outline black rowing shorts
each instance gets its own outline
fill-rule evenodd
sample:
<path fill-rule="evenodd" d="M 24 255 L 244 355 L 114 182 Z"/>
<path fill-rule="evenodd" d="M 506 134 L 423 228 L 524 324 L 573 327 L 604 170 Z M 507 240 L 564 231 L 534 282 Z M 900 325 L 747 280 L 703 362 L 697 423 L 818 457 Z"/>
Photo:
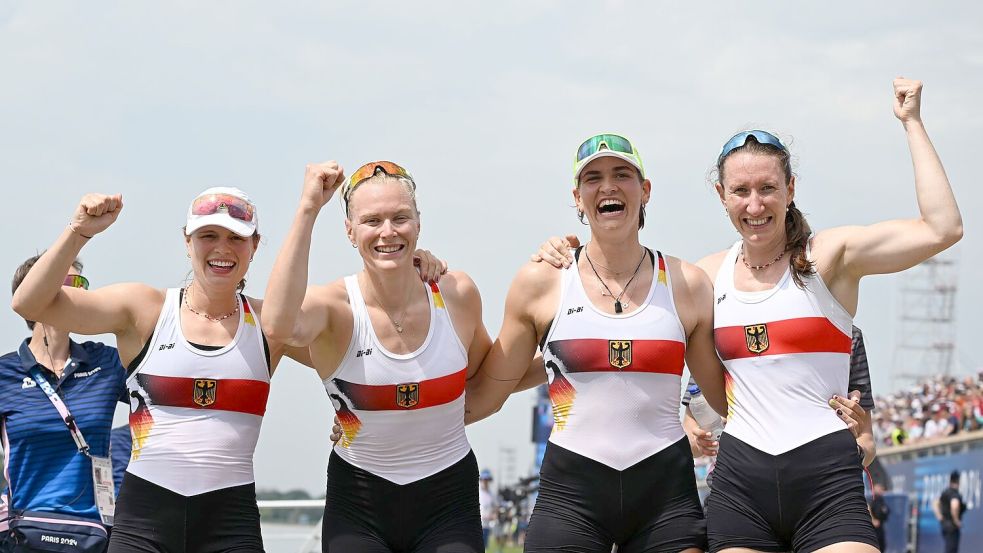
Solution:
<path fill-rule="evenodd" d="M 533 511 L 525 544 L 526 553 L 610 553 L 613 544 L 618 544 L 618 553 L 677 553 L 688 548 L 706 549 L 705 523 L 696 487 L 693 460 L 687 438 L 682 440 L 620 472 L 597 461 L 562 448 L 551 442 L 547 446 L 541 471 L 540 491 Z"/>
<path fill-rule="evenodd" d="M 864 494 L 862 467 L 854 437 L 847 429 L 827 435 L 778 456 L 768 455 L 725 433 L 721 437 L 713 483 L 707 506 L 708 535 L 711 553 L 738 546 L 767 552 L 792 551 L 807 553 L 839 542 L 858 542 L 878 546 Z"/>
<path fill-rule="evenodd" d="M 188 496 L 184 496 L 126 472 L 115 510 L 115 525 L 112 530 L 108 549 L 109 553 L 145 552 L 150 553 L 177 553 L 264 552 L 254 483 Z"/>
<path fill-rule="evenodd" d="M 334 553 L 484 553 L 484 548 L 478 501 L 478 470 L 473 451 L 451 466 L 432 475 L 408 484 L 400 485 L 350 464 L 332 451 L 329 460 L 325 510 L 322 531 L 322 551 Z"/>

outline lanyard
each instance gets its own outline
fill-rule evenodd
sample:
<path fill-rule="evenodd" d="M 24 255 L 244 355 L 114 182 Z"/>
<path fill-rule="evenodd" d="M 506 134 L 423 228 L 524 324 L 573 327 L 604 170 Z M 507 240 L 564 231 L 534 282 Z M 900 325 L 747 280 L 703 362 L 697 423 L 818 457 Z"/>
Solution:
<path fill-rule="evenodd" d="M 30 369 L 30 374 L 38 385 L 44 392 L 52 404 L 56 409 L 70 432 L 80 453 L 89 456 L 89 447 L 69 410 L 56 391 L 52 388 L 47 379 L 43 377 L 39 368 L 36 365 Z"/>
<path fill-rule="evenodd" d="M 89 451 L 89 447 L 69 410 L 57 392 L 51 386 L 41 372 L 37 365 L 29 369 L 33 379 L 42 389 L 58 412 L 73 438 L 80 453 L 88 457 L 91 461 L 92 467 L 93 489 L 96 504 L 103 524 L 108 526 L 113 525 L 115 505 L 112 465 L 110 458 L 91 455 Z"/>

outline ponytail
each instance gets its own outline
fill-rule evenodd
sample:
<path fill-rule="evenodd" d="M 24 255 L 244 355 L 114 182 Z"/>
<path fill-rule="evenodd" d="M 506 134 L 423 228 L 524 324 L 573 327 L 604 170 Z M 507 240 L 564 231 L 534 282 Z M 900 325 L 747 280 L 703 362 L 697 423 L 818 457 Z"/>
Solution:
<path fill-rule="evenodd" d="M 807 258 L 806 251 L 809 238 L 811 234 L 811 229 L 803 214 L 795 205 L 794 201 L 789 204 L 785 218 L 786 243 L 785 251 L 789 253 L 789 263 L 795 283 L 801 289 L 805 288 L 804 278 L 815 273 L 815 264 Z"/>

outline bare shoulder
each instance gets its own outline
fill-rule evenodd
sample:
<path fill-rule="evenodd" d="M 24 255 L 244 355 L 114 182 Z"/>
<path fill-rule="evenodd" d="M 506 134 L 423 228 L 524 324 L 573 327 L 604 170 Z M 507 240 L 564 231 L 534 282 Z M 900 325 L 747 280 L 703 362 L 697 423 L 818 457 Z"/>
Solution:
<path fill-rule="evenodd" d="M 349 305 L 349 296 L 344 279 L 338 279 L 327 284 L 309 286 L 308 293 L 312 299 L 330 304 L 340 304 Z"/>
<path fill-rule="evenodd" d="M 324 309 L 328 312 L 330 329 L 335 330 L 339 328 L 338 323 L 346 323 L 341 325 L 344 329 L 349 327 L 353 316 L 350 298 L 345 284 L 344 279 L 338 279 L 327 284 L 310 286 L 304 301 L 305 305 Z"/>
<path fill-rule="evenodd" d="M 466 273 L 462 271 L 450 271 L 442 276 L 438 284 L 441 295 L 452 304 L 471 305 L 481 302 L 480 293 L 476 284 L 472 278 Z"/>
<path fill-rule="evenodd" d="M 688 312 L 704 303 L 708 303 L 712 295 L 713 285 L 705 271 L 699 266 L 671 256 L 666 256 L 667 267 L 670 273 L 672 280 L 674 302 L 680 310 Z"/>
<path fill-rule="evenodd" d="M 692 290 L 699 289 L 712 284 L 709 277 L 703 268 L 697 265 L 672 256 L 666 256 L 667 265 L 671 275 L 674 279 L 674 285 L 677 280 L 681 280 L 683 285 Z"/>
<path fill-rule="evenodd" d="M 538 338 L 554 317 L 560 298 L 560 286 L 562 270 L 545 263 L 529 262 L 522 266 L 512 281 L 507 297 L 505 314 L 506 320 L 524 321 L 534 327 Z"/>
<path fill-rule="evenodd" d="M 528 290 L 530 294 L 539 294 L 551 290 L 559 280 L 562 270 L 548 263 L 538 262 L 526 262 L 519 270 L 514 278 L 512 283 L 513 289 L 521 286 L 524 290 Z"/>
<path fill-rule="evenodd" d="M 712 280 L 716 278 L 717 273 L 729 250 L 723 250 L 709 255 L 697 261 L 696 265 Z"/>
<path fill-rule="evenodd" d="M 438 286 L 442 294 L 455 294 L 463 297 L 469 294 L 476 294 L 478 290 L 477 286 L 473 279 L 465 272 L 452 270 L 441 277 Z"/>
<path fill-rule="evenodd" d="M 845 247 L 850 237 L 864 231 L 862 226 L 841 226 L 823 230 L 818 232 L 813 236 L 810 244 L 812 259 L 818 262 L 822 265 L 831 265 L 841 258 Z"/>

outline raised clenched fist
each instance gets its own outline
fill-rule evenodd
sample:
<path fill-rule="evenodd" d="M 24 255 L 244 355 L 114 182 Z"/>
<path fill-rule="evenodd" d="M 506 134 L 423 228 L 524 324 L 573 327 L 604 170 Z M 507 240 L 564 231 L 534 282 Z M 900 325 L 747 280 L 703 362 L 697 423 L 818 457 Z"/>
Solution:
<path fill-rule="evenodd" d="M 306 165 L 302 202 L 308 208 L 318 211 L 327 203 L 342 184 L 345 178 L 343 169 L 335 160 L 322 163 L 314 163 Z"/>
<path fill-rule="evenodd" d="M 920 112 L 921 92 L 923 84 L 921 81 L 908 79 L 903 77 L 899 77 L 893 80 L 894 96 L 895 96 L 894 105 L 894 112 L 897 118 L 903 123 L 920 120 Z"/>
<path fill-rule="evenodd" d="M 72 231 L 84 237 L 91 237 L 101 232 L 114 223 L 123 207 L 122 197 L 120 194 L 110 195 L 91 193 L 85 195 L 81 200 L 69 224 Z"/>

